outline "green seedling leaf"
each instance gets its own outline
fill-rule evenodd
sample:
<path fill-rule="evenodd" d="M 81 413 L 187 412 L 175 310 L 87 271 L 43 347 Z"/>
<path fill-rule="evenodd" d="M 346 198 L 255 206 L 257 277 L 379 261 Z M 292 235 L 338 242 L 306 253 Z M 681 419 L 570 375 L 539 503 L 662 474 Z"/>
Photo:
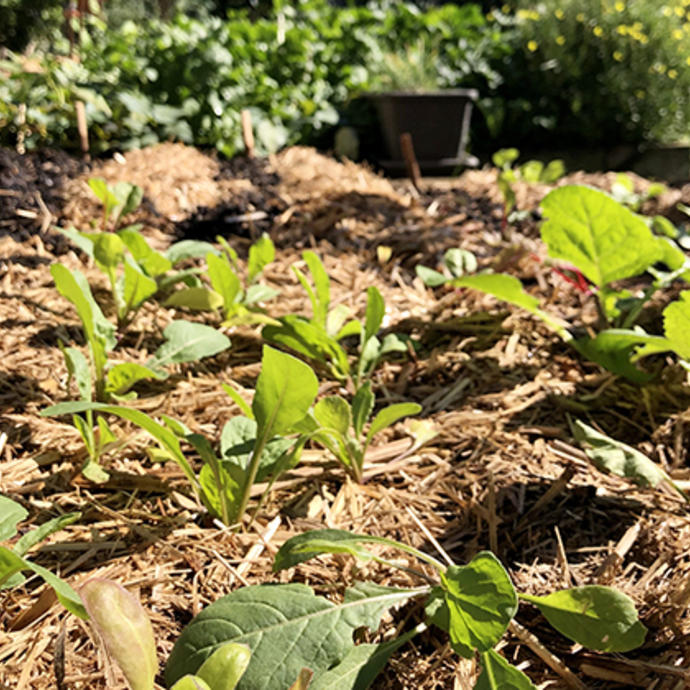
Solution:
<path fill-rule="evenodd" d="M 172 268 L 172 262 L 162 254 L 152 249 L 146 241 L 142 234 L 132 227 L 119 230 L 117 234 L 121 239 L 129 251 L 136 262 L 149 277 L 156 278 L 163 275 Z"/>
<path fill-rule="evenodd" d="M 166 379 L 165 373 L 137 363 L 120 363 L 113 366 L 108 372 L 106 378 L 106 393 L 110 395 L 121 396 L 128 392 L 136 383 L 142 380 L 153 379 Z"/>
<path fill-rule="evenodd" d="M 409 337 L 393 333 L 389 333 L 384 338 L 380 348 L 380 355 L 382 356 L 393 353 L 408 353 L 408 345 Z"/>
<path fill-rule="evenodd" d="M 326 320 L 330 305 L 330 280 L 320 259 L 312 250 L 306 250 L 301 254 L 308 267 L 316 290 L 315 297 L 315 303 L 313 300 L 314 316 L 313 314 L 314 321 L 324 329 L 326 326 Z"/>
<path fill-rule="evenodd" d="M 503 657 L 493 650 L 490 650 L 481 654 L 482 672 L 474 686 L 474 690 L 537 690 L 526 675 L 514 666 L 508 663 Z"/>
<path fill-rule="evenodd" d="M 492 161 L 495 166 L 503 169 L 508 168 L 516 161 L 519 156 L 519 150 L 515 148 L 504 148 L 506 149 L 501 149 L 492 155 Z"/>
<path fill-rule="evenodd" d="M 181 307 L 197 311 L 214 311 L 224 306 L 223 296 L 214 290 L 203 287 L 187 287 L 175 292 L 165 301 L 163 306 L 170 307 Z"/>
<path fill-rule="evenodd" d="M 410 419 L 406 424 L 406 430 L 412 437 L 414 441 L 413 448 L 418 449 L 435 438 L 439 435 L 439 431 L 433 421 L 429 420 L 420 420 Z"/>
<path fill-rule="evenodd" d="M 221 296 L 222 300 L 222 305 L 227 315 L 230 312 L 233 306 L 241 295 L 241 282 L 226 257 L 208 253 L 206 258 L 208 269 L 208 275 L 215 293 Z"/>
<path fill-rule="evenodd" d="M 296 315 L 287 315 L 279 319 L 280 326 L 269 325 L 263 328 L 262 336 L 266 341 L 289 348 L 309 358 L 330 366 L 332 374 L 341 379 L 345 379 L 349 375 L 350 369 L 347 354 L 334 338 L 329 337 L 321 328 Z"/>
<path fill-rule="evenodd" d="M 453 650 L 465 658 L 473 658 L 475 650 L 488 651 L 501 639 L 517 610 L 518 602 L 516 592 L 508 575 L 498 559 L 491 552 L 479 552 L 467 566 L 449 566 L 445 573 L 441 573 L 448 618 L 448 630 Z"/>
<path fill-rule="evenodd" d="M 5 496 L 0 495 L 0 541 L 4 541 L 9 539 L 17 533 L 17 525 L 28 516 L 28 512 L 20 504 Z"/>
<path fill-rule="evenodd" d="M 115 225 L 119 225 L 120 219 L 136 210 L 139 206 L 143 198 L 143 189 L 137 185 L 124 182 L 118 182 L 115 186 L 114 191 L 122 205 Z"/>
<path fill-rule="evenodd" d="M 663 312 L 664 332 L 672 348 L 678 355 L 684 359 L 690 359 L 690 290 L 681 292 L 677 301 L 673 302 L 666 307 Z"/>
<path fill-rule="evenodd" d="M 155 280 L 144 273 L 130 260 L 126 260 L 124 266 L 124 275 L 123 298 L 125 306 L 123 316 L 132 309 L 136 309 L 147 299 L 155 294 L 158 290 L 158 286 Z"/>
<path fill-rule="evenodd" d="M 258 284 L 250 285 L 245 293 L 244 300 L 245 305 L 251 305 L 268 301 L 279 295 L 279 291 L 266 285 Z"/>
<path fill-rule="evenodd" d="M 472 274 L 476 272 L 478 268 L 476 256 L 470 251 L 457 248 L 451 248 L 444 253 L 443 263 L 448 269 L 453 278 L 461 277 L 467 274 Z"/>
<path fill-rule="evenodd" d="M 268 234 L 264 233 L 249 249 L 248 264 L 248 277 L 249 283 L 253 283 L 263 271 L 265 267 L 275 260 L 275 248 L 273 243 Z"/>
<path fill-rule="evenodd" d="M 189 675 L 185 675 L 172 686 L 171 690 L 215 690 L 197 676 Z"/>
<path fill-rule="evenodd" d="M 519 171 L 520 178 L 526 182 L 533 183 L 541 182 L 542 175 L 544 170 L 544 165 L 541 161 L 535 160 L 530 160 L 520 166 Z"/>
<path fill-rule="evenodd" d="M 230 642 L 219 647 L 211 656 L 206 659 L 197 672 L 197 676 L 208 684 L 212 690 L 234 690 L 249 664 L 251 657 L 251 651 L 247 645 Z"/>
<path fill-rule="evenodd" d="M 571 420 L 571 428 L 576 441 L 581 445 L 587 456 L 599 470 L 612 473 L 618 476 L 632 479 L 642 486 L 656 487 L 660 483 L 664 481 L 672 481 L 666 472 L 643 454 L 627 444 L 615 440 L 598 431 L 592 427 L 579 420 Z"/>
<path fill-rule="evenodd" d="M 101 202 L 104 208 L 104 213 L 106 218 L 109 218 L 113 211 L 120 203 L 120 201 L 111 190 L 105 179 L 99 177 L 89 178 L 87 183 L 95 195 Z"/>
<path fill-rule="evenodd" d="M 106 232 L 93 235 L 93 255 L 96 262 L 100 269 L 110 276 L 118 265 L 123 262 L 125 246 L 123 242 L 117 234 Z"/>
<path fill-rule="evenodd" d="M 151 435 L 180 467 L 184 472 L 187 478 L 196 490 L 197 486 L 196 478 L 192 469 L 181 450 L 179 440 L 172 430 L 158 423 L 142 411 L 128 407 L 91 402 L 79 401 L 60 403 L 41 410 L 41 416 L 60 416 L 68 414 L 77 414 L 89 410 L 93 410 L 118 416 L 137 425 Z"/>
<path fill-rule="evenodd" d="M 66 237 L 81 251 L 91 258 L 94 258 L 93 239 L 93 234 L 85 233 L 78 231 L 74 226 L 66 229 L 62 228 L 57 229 Z"/>
<path fill-rule="evenodd" d="M 64 348 L 60 343 L 69 377 L 68 386 L 69 388 L 69 380 L 74 379 L 76 383 L 79 393 L 80 399 L 90 401 L 92 398 L 92 379 L 88 361 L 81 351 L 71 347 Z"/>
<path fill-rule="evenodd" d="M 318 392 L 318 380 L 312 369 L 308 365 L 292 356 L 265 345 L 262 351 L 262 367 L 256 385 L 252 408 L 257 424 L 257 437 L 266 439 L 286 433 L 307 414 Z"/>
<path fill-rule="evenodd" d="M 377 413 L 372 422 L 366 437 L 367 447 L 375 435 L 404 417 L 419 414 L 422 409 L 421 405 L 414 403 L 397 403 L 384 408 Z"/>
<path fill-rule="evenodd" d="M 633 361 L 645 356 L 666 351 L 672 349 L 671 343 L 665 338 L 649 335 L 640 330 L 608 329 L 597 334 L 595 338 L 581 338 L 571 341 L 571 345 L 582 355 L 613 373 L 624 377 L 636 383 L 642 383 L 651 380 L 652 376 L 638 368 Z"/>
<path fill-rule="evenodd" d="M 116 662 L 122 671 L 132 690 L 153 690 L 158 667 L 155 640 L 152 625 L 139 600 L 117 583 L 103 579 L 90 579 L 80 589 L 80 595 L 92 623 L 109 654 Z"/>
<path fill-rule="evenodd" d="M 541 174 L 541 178 L 540 181 L 549 184 L 553 184 L 565 175 L 566 171 L 566 167 L 564 161 L 560 159 L 554 159 L 548 163 Z"/>
<path fill-rule="evenodd" d="M 352 424 L 357 438 L 361 437 L 365 425 L 373 410 L 375 398 L 371 388 L 371 382 L 367 380 L 356 392 L 352 401 Z"/>
<path fill-rule="evenodd" d="M 555 189 L 546 196 L 541 204 L 546 220 L 541 229 L 541 235 L 552 258 L 565 260 L 579 269 L 591 282 L 600 287 L 617 280 L 639 275 L 661 258 L 659 244 L 644 220 L 620 204 L 603 192 L 583 186 L 570 185 Z"/>
<path fill-rule="evenodd" d="M 245 417 L 252 419 L 254 418 L 250 405 L 246 402 L 239 392 L 227 384 L 222 384 L 222 388 L 240 409 Z"/>
<path fill-rule="evenodd" d="M 347 591 L 343 604 L 337 604 L 316 595 L 310 587 L 300 584 L 250 586 L 237 590 L 208 606 L 188 625 L 176 642 L 165 669 L 165 682 L 169 687 L 186 674 L 194 674 L 205 660 L 221 645 L 229 641 L 248 645 L 252 652 L 249 667 L 237 686 L 238 690 L 250 690 L 254 688 L 285 688 L 291 684 L 303 668 L 310 668 L 316 673 L 327 671 L 342 661 L 354 646 L 352 634 L 357 628 L 378 626 L 381 615 L 388 610 L 427 590 L 409 590 L 375 587 L 359 584 Z M 290 654 L 275 653 L 289 648 Z"/>
<path fill-rule="evenodd" d="M 380 358 L 381 352 L 381 344 L 379 340 L 376 336 L 372 336 L 362 345 L 357 368 L 357 381 L 370 374 L 375 368 Z"/>
<path fill-rule="evenodd" d="M 427 287 L 437 287 L 450 281 L 446 276 L 439 272 L 430 268 L 421 265 L 415 266 L 415 271 L 417 275 Z"/>
<path fill-rule="evenodd" d="M 198 361 L 203 358 L 215 355 L 229 348 L 231 343 L 229 338 L 212 327 L 197 323 L 181 320 L 170 322 L 163 332 L 166 342 L 158 348 L 146 365 L 152 368 L 159 368 L 175 364 Z"/>
<path fill-rule="evenodd" d="M 625 652 L 639 647 L 644 641 L 646 634 L 646 627 L 639 622 L 634 603 L 627 595 L 609 587 L 593 585 L 562 590 L 542 597 L 521 594 L 521 598 L 536 605 L 544 616 L 553 627 L 568 638 L 590 649 L 607 652 Z"/>
<path fill-rule="evenodd" d="M 24 570 L 29 570 L 40 576 L 54 590 L 59 602 L 71 613 L 83 619 L 88 619 L 88 615 L 82 604 L 80 597 L 67 583 L 46 569 L 19 556 L 9 549 L 0 546 L 0 588 L 7 584 L 12 576 Z"/>
<path fill-rule="evenodd" d="M 351 410 L 346 400 L 339 396 L 328 396 L 318 401 L 314 407 L 314 417 L 321 426 L 328 429 L 333 429 L 343 436 L 347 435 L 352 423 Z"/>
<path fill-rule="evenodd" d="M 210 252 L 218 255 L 220 252 L 211 244 L 207 242 L 195 240 L 183 240 L 171 245 L 165 253 L 165 257 L 171 262 L 173 266 L 184 260 L 194 258 L 203 258 Z"/>
<path fill-rule="evenodd" d="M 365 317 L 365 324 L 363 338 L 364 344 L 371 338 L 376 335 L 381 327 L 385 313 L 385 302 L 379 290 L 374 286 L 370 286 L 367 290 L 367 301 Z"/>
<path fill-rule="evenodd" d="M 199 473 L 199 483 L 201 487 L 203 502 L 211 514 L 217 517 L 227 525 L 234 525 L 239 517 L 240 507 L 240 500 L 245 474 L 243 470 L 236 465 L 228 463 L 208 462 L 208 456 L 194 439 L 195 434 L 188 438 L 196 447 L 205 463 Z"/>
<path fill-rule="evenodd" d="M 81 516 L 81 512 L 71 512 L 52 519 L 46 522 L 22 536 L 16 543 L 12 549 L 15 554 L 21 557 L 25 556 L 29 550 L 46 539 L 50 535 L 60 531 L 69 525 L 77 521 Z"/>
<path fill-rule="evenodd" d="M 349 335 L 359 334 L 361 331 L 361 324 L 357 321 L 352 320 L 347 324 L 348 330 L 347 334 L 342 334 L 343 329 L 346 324 L 347 319 L 351 317 L 352 313 L 350 309 L 345 304 L 337 304 L 328 314 L 326 324 L 326 332 L 337 340 L 339 340 Z M 350 324 L 356 324 L 358 328 L 357 333 L 351 333 L 348 331 L 354 327 Z"/>

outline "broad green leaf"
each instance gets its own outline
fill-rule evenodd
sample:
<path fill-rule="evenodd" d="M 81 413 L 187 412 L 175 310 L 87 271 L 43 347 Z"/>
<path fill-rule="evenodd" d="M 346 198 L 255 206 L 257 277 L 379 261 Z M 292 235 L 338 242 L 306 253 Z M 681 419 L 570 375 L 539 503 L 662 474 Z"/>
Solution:
<path fill-rule="evenodd" d="M 280 318 L 280 326 L 268 325 L 262 331 L 262 337 L 270 343 L 282 345 L 321 363 L 330 365 L 332 374 L 340 379 L 345 379 L 349 375 L 350 369 L 347 354 L 334 338 L 330 337 L 319 327 L 296 315 L 288 315 Z"/>
<path fill-rule="evenodd" d="M 227 314 L 235 303 L 238 297 L 241 293 L 241 285 L 240 280 L 232 268 L 227 258 L 218 256 L 210 252 L 206 257 L 209 278 L 214 291 L 222 297 L 222 304 Z"/>
<path fill-rule="evenodd" d="M 583 448 L 587 456 L 595 465 L 598 469 L 609 472 L 618 476 L 633 479 L 640 485 L 654 487 L 664 480 L 672 481 L 666 472 L 643 454 L 627 444 L 615 440 L 598 431 L 580 420 L 573 420 L 571 424 L 571 429 L 576 440 Z"/>
<path fill-rule="evenodd" d="M 116 233 L 104 232 L 93 236 L 93 255 L 96 262 L 103 271 L 107 273 L 117 267 L 124 259 L 124 252 L 125 246 L 122 240 Z"/>
<path fill-rule="evenodd" d="M 101 447 L 114 442 L 118 439 L 103 416 L 97 416 L 97 424 L 99 431 L 99 444 Z"/>
<path fill-rule="evenodd" d="M 418 264 L 415 268 L 416 274 L 423 282 L 427 287 L 437 287 L 446 283 L 451 280 L 441 273 L 433 269 Z"/>
<path fill-rule="evenodd" d="M 219 254 L 218 250 L 211 244 L 205 241 L 193 240 L 182 240 L 170 246 L 164 256 L 171 262 L 173 266 L 184 260 L 192 258 L 200 258 L 204 257 L 210 252 L 215 254 Z"/>
<path fill-rule="evenodd" d="M 83 353 L 75 348 L 69 347 L 67 348 L 61 347 L 70 380 L 73 378 L 76 382 L 79 393 L 80 399 L 90 401 L 92 398 L 92 379 L 89 364 Z"/>
<path fill-rule="evenodd" d="M 383 612 L 422 592 L 418 590 L 403 590 L 388 588 L 373 588 L 360 584 L 347 591 L 345 602 L 337 604 L 315 595 L 311 588 L 301 584 L 251 585 L 237 590 L 208 606 L 184 630 L 172 650 L 165 671 L 165 685 L 170 686 L 187 673 L 195 673 L 204 661 L 221 645 L 230 641 L 248 645 L 252 653 L 249 665 L 238 686 L 238 690 L 251 690 L 257 688 L 287 688 L 304 668 L 310 668 L 317 674 L 332 668 L 343 660 L 353 647 L 353 631 L 364 626 L 377 627 Z"/>
<path fill-rule="evenodd" d="M 87 581 L 80 589 L 79 593 L 90 619 L 109 654 L 116 662 L 122 671 L 132 690 L 152 690 L 158 667 L 155 639 L 151 622 L 138 599 L 117 583 L 104 579 L 95 578 Z"/>
<path fill-rule="evenodd" d="M 249 249 L 248 264 L 248 280 L 250 284 L 258 277 L 266 266 L 275 260 L 275 248 L 273 243 L 268 234 L 264 233 Z"/>
<path fill-rule="evenodd" d="M 221 646 L 204 662 L 197 672 L 198 677 L 207 683 L 212 690 L 233 690 L 246 670 L 251 658 L 251 650 L 245 645 L 230 642 Z"/>
<path fill-rule="evenodd" d="M 544 198 L 541 205 L 547 221 L 542 225 L 541 235 L 548 248 L 550 257 L 567 261 L 579 269 L 591 282 L 600 287 L 614 281 L 639 275 L 661 258 L 658 243 L 644 220 L 602 192 L 585 186 L 570 185 L 555 189 Z"/>
<path fill-rule="evenodd" d="M 379 411 L 374 418 L 370 426 L 366 439 L 366 445 L 368 445 L 376 434 L 395 423 L 402 418 L 407 416 L 419 414 L 422 409 L 421 405 L 414 403 L 398 403 L 386 407 Z"/>
<path fill-rule="evenodd" d="M 325 329 L 326 319 L 330 305 L 330 280 L 320 259 L 317 254 L 310 250 L 306 250 L 301 255 L 309 268 L 316 292 L 316 296 L 317 308 L 314 314 L 314 320 Z"/>
<path fill-rule="evenodd" d="M 222 384 L 223 389 L 241 410 L 243 415 L 253 420 L 253 413 L 250 406 L 238 392 L 228 384 Z"/>
<path fill-rule="evenodd" d="M 9 539 L 17 533 L 17 524 L 22 521 L 28 516 L 28 512 L 20 504 L 5 496 L 0 495 L 0 542 Z"/>
<path fill-rule="evenodd" d="M 229 338 L 214 328 L 203 324 L 181 320 L 170 322 L 163 332 L 166 342 L 158 348 L 146 365 L 152 368 L 158 368 L 177 363 L 193 362 L 219 353 L 230 347 L 231 343 Z"/>
<path fill-rule="evenodd" d="M 142 234 L 133 228 L 125 228 L 118 231 L 118 235 L 126 246 L 136 262 L 148 276 L 155 278 L 164 274 L 172 268 L 172 264 L 165 256 L 151 248 Z"/>
<path fill-rule="evenodd" d="M 488 651 L 500 640 L 517 610 L 518 602 L 516 592 L 508 575 L 498 559 L 491 552 L 480 552 L 465 566 L 450 566 L 441 576 L 445 593 L 445 602 L 448 612 L 449 633 L 452 647 L 458 654 L 466 658 L 473 658 L 475 650 Z"/>
<path fill-rule="evenodd" d="M 163 306 L 170 307 L 182 307 L 197 311 L 213 311 L 224 306 L 223 296 L 214 290 L 203 287 L 189 287 L 176 291 L 165 301 Z"/>
<path fill-rule="evenodd" d="M 679 294 L 679 299 L 669 304 L 663 311 L 664 332 L 672 348 L 678 355 L 684 359 L 690 359 L 690 291 L 684 291 Z"/>
<path fill-rule="evenodd" d="M 477 259 L 472 252 L 458 248 L 452 248 L 447 250 L 444 254 L 443 262 L 450 272 L 453 278 L 461 277 L 467 274 L 471 274 L 476 272 L 478 267 Z"/>
<path fill-rule="evenodd" d="M 214 690 L 207 683 L 197 676 L 189 674 L 179 679 L 172 687 L 171 690 Z"/>
<path fill-rule="evenodd" d="M 60 416 L 68 414 L 75 414 L 89 410 L 94 410 L 116 415 L 123 419 L 133 422 L 146 431 L 169 453 L 171 458 L 179 465 L 194 488 L 197 487 L 196 476 L 181 450 L 179 440 L 173 431 L 157 422 L 140 410 L 128 407 L 81 401 L 61 403 L 48 407 L 41 411 L 41 416 Z"/>
<path fill-rule="evenodd" d="M 357 439 L 361 436 L 365 425 L 373 410 L 375 400 L 375 396 L 371 389 L 371 382 L 368 381 L 359 387 L 354 396 L 352 402 L 352 423 Z"/>
<path fill-rule="evenodd" d="M 344 338 L 353 336 L 360 335 L 362 331 L 362 324 L 358 321 L 353 319 L 342 326 L 334 336 L 336 341 L 339 341 Z M 327 328 L 329 335 L 332 333 L 329 325 L 330 321 L 327 321 Z M 337 307 L 329 313 L 329 317 L 339 308 Z"/>
<path fill-rule="evenodd" d="M 126 260 L 124 266 L 124 280 L 123 299 L 126 306 L 125 316 L 129 310 L 136 308 L 146 300 L 157 292 L 158 286 L 155 280 L 145 274 L 138 268 L 130 260 Z"/>
<path fill-rule="evenodd" d="M 128 391 L 138 382 L 142 380 L 153 379 L 166 379 L 166 373 L 153 369 L 141 364 L 128 362 L 116 364 L 108 371 L 106 379 L 106 393 L 118 396 L 124 395 Z"/>
<path fill-rule="evenodd" d="M 372 337 L 376 335 L 381 327 L 382 322 L 385 315 L 385 302 L 379 290 L 374 286 L 370 286 L 367 290 L 367 301 L 365 317 L 365 325 L 363 339 L 365 343 Z"/>
<path fill-rule="evenodd" d="M 22 557 L 34 546 L 40 543 L 52 534 L 60 531 L 69 525 L 77 521 L 81 516 L 81 512 L 71 512 L 49 520 L 22 536 L 15 544 L 12 551 L 19 556 Z M 0 539 L 2 537 L 0 532 Z"/>
<path fill-rule="evenodd" d="M 400 636 L 390 641 L 379 644 L 360 644 L 354 647 L 338 665 L 327 671 L 317 675 L 309 686 L 309 690 L 365 690 L 370 687 L 393 653 L 409 641 L 417 631 L 413 630 L 408 633 Z"/>
<path fill-rule="evenodd" d="M 482 673 L 474 686 L 474 690 L 537 690 L 526 675 L 514 666 L 510 664 L 494 650 L 489 650 L 481 654 Z"/>
<path fill-rule="evenodd" d="M 590 649 L 608 652 L 625 652 L 639 647 L 644 641 L 646 634 L 646 627 L 639 622 L 634 603 L 628 596 L 610 587 L 590 585 L 560 591 L 544 596 L 521 595 L 522 598 L 536 605 L 551 625 L 568 638 Z"/>
<path fill-rule="evenodd" d="M 296 358 L 264 345 L 262 352 L 262 367 L 256 385 L 252 408 L 258 429 L 257 437 L 267 439 L 290 431 L 291 427 L 298 422 L 306 415 L 318 392 L 318 380 L 311 367 Z"/>
<path fill-rule="evenodd" d="M 666 351 L 672 349 L 670 341 L 663 337 L 649 335 L 640 330 L 609 329 L 598 333 L 594 339 L 586 337 L 571 341 L 571 345 L 582 355 L 613 373 L 622 376 L 636 383 L 643 383 L 650 380 L 652 376 L 638 368 L 633 361 L 643 356 Z"/>
<path fill-rule="evenodd" d="M 350 407 L 345 399 L 339 396 L 328 396 L 318 401 L 314 407 L 314 416 L 321 426 L 329 429 L 333 429 L 345 437 L 348 433 L 352 422 Z"/>
<path fill-rule="evenodd" d="M 4 547 L 0 546 L 0 589 L 14 574 L 25 570 L 29 570 L 40 576 L 54 590 L 59 602 L 70 612 L 83 619 L 87 620 L 88 616 L 77 593 L 64 581 L 46 569 L 21 557 Z"/>
<path fill-rule="evenodd" d="M 248 287 L 244 297 L 244 304 L 249 305 L 256 304 L 256 303 L 269 301 L 280 294 L 278 290 L 262 284 L 255 284 Z"/>

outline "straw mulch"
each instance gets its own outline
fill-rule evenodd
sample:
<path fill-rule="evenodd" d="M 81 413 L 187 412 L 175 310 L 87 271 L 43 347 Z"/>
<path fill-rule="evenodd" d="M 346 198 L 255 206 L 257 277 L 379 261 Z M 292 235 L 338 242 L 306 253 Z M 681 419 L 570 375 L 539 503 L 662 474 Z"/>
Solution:
<path fill-rule="evenodd" d="M 504 230 L 494 170 L 472 171 L 450 181 L 428 181 L 420 197 L 404 182 L 392 183 L 359 165 L 338 162 L 305 148 L 291 148 L 270 159 L 223 161 L 183 145 L 166 144 L 84 167 L 62 155 L 21 158 L 5 151 L 0 160 L 0 489 L 31 512 L 24 529 L 67 511 L 82 511 L 81 520 L 44 542 L 30 557 L 77 586 L 93 576 L 114 579 L 139 596 L 153 622 L 162 661 L 182 629 L 201 608 L 242 584 L 299 580 L 336 599 L 356 578 L 401 585 L 419 584 L 411 575 L 338 557 L 324 558 L 276 575 L 271 572 L 272 556 L 286 538 L 310 528 L 327 526 L 398 539 L 437 555 L 440 548 L 459 564 L 489 547 L 501 558 L 521 591 L 543 594 L 569 585 L 611 583 L 634 599 L 649 630 L 645 646 L 627 655 L 601 655 L 578 649 L 552 630 L 536 610 L 524 604 L 500 651 L 543 688 L 689 688 L 690 512 L 677 496 L 663 488 L 649 491 L 595 471 L 572 443 L 567 418 L 570 413 L 641 449 L 680 479 L 686 478 L 686 443 L 690 390 L 679 367 L 669 365 L 657 382 L 639 389 L 583 361 L 532 318 L 478 293 L 428 290 L 415 278 L 414 265 L 436 266 L 445 248 L 460 246 L 476 253 L 481 266 L 518 274 L 554 313 L 571 320 L 588 319 L 592 308 L 565 282 L 542 267 L 536 215 Z M 373 377 L 379 401 L 417 400 L 440 435 L 415 455 L 401 457 L 410 442 L 402 423 L 379 438 L 368 460 L 365 485 L 356 485 L 319 449 L 308 449 L 301 464 L 279 482 L 253 525 L 242 533 L 221 528 L 199 510 L 176 466 L 151 464 L 146 454 L 147 438 L 122 422 L 115 423 L 128 445 L 105 459 L 112 480 L 94 486 L 79 474 L 85 453 L 75 429 L 57 420 L 38 417 L 42 407 L 71 397 L 58 342 L 83 345 L 76 316 L 52 285 L 48 266 L 56 260 L 84 271 L 107 307 L 104 278 L 51 229 L 54 224 L 88 229 L 99 212 L 84 182 L 91 175 L 140 183 L 147 196 L 135 217 L 153 244 L 162 248 L 177 238 L 226 236 L 244 257 L 252 238 L 268 230 L 279 248 L 278 259 L 266 272 L 266 281 L 282 291 L 270 313 L 309 313 L 304 293 L 289 267 L 306 247 L 319 251 L 331 276 L 334 299 L 362 315 L 367 286 L 376 285 L 387 300 L 387 329 L 411 334 L 421 345 L 410 357 L 385 363 Z M 46 587 L 31 577 L 24 586 L 2 592 L 0 619 L 0 685 L 18 690 L 123 688 L 125 683 L 87 625 L 64 612 Z M 258 330 L 231 331 L 232 349 L 214 358 L 180 368 L 168 380 L 139 386 L 135 406 L 154 415 L 165 413 L 214 439 L 237 409 L 220 387 L 231 380 L 250 391 L 257 376 L 261 342 Z M 474 663 L 457 659 L 440 632 L 430 630 L 403 648 L 376 682 L 375 688 L 469 688 L 478 673 Z M 162 328 L 179 314 L 152 303 L 144 308 L 115 351 L 122 361 L 143 361 L 160 344 Z M 370 640 L 383 639 L 422 618 L 419 604 L 397 611 Z M 547 187 L 519 186 L 519 208 L 535 210 Z M 687 190 L 671 190 L 651 210 L 670 210 Z M 566 179 L 608 187 L 612 176 L 576 174 Z M 392 257 L 382 264 L 376 250 L 381 245 L 392 248 Z M 322 393 L 338 387 L 322 378 Z"/>

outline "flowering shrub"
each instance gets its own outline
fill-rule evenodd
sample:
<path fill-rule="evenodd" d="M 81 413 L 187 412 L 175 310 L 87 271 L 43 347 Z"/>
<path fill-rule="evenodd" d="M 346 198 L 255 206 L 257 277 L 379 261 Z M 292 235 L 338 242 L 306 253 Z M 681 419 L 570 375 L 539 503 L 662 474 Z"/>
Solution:
<path fill-rule="evenodd" d="M 667 3 L 644 0 L 542 0 L 538 3 L 518 0 L 515 11 L 492 13 L 491 18 L 498 24 L 514 23 L 512 38 L 515 51 L 510 59 L 510 69 L 503 70 L 506 81 L 499 91 L 505 105 L 498 110 L 494 126 L 502 130 L 503 137 L 512 142 L 529 138 L 535 141 L 600 143 L 635 142 L 646 139 L 667 141 L 685 138 L 690 130 L 690 0 L 671 0 Z"/>

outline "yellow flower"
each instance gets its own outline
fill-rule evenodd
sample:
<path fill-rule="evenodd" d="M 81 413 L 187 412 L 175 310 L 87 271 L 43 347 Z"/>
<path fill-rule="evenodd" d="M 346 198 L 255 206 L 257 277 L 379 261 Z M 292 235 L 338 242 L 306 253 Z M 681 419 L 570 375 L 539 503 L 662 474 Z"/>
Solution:
<path fill-rule="evenodd" d="M 576 16 L 576 20 L 579 22 L 583 22 L 585 21 L 585 17 L 584 13 L 578 13 Z"/>
<path fill-rule="evenodd" d="M 598 37 L 601 37 L 603 34 L 604 33 L 602 27 L 599 26 L 595 26 L 593 29 L 593 34 Z"/>
<path fill-rule="evenodd" d="M 680 6 L 676 6 L 674 9 L 675 12 L 678 17 L 683 17 L 685 13 L 684 9 Z"/>
<path fill-rule="evenodd" d="M 682 40 L 683 36 L 683 31 L 680 29 L 676 29 L 672 32 L 672 36 L 676 41 Z"/>
<path fill-rule="evenodd" d="M 620 51 L 614 51 L 613 56 L 614 60 L 621 62 L 623 61 L 623 53 Z"/>
<path fill-rule="evenodd" d="M 662 14 L 666 17 L 670 17 L 672 13 L 672 9 L 667 6 L 664 6 L 662 9 Z"/>
<path fill-rule="evenodd" d="M 501 9 L 501 10 L 504 14 L 508 14 L 510 11 L 510 6 L 506 4 L 504 4 Z"/>
<path fill-rule="evenodd" d="M 495 18 L 493 12 L 489 12 L 486 16 L 487 21 L 492 22 L 496 19 Z"/>
<path fill-rule="evenodd" d="M 668 71 L 668 77 L 671 79 L 675 79 L 677 78 L 678 74 L 677 70 L 673 69 L 672 69 Z"/>
<path fill-rule="evenodd" d="M 685 61 L 688 66 L 690 66 L 690 56 L 686 58 L 686 61 Z"/>
<path fill-rule="evenodd" d="M 562 20 L 564 17 L 564 13 L 561 9 L 557 9 L 554 13 L 557 19 Z"/>
<path fill-rule="evenodd" d="M 628 31 L 628 27 L 625 25 L 618 25 L 616 28 L 617 34 L 625 36 Z"/>
<path fill-rule="evenodd" d="M 532 40 L 531 40 L 527 43 L 527 47 L 530 52 L 534 52 L 538 49 L 538 45 L 536 41 Z"/>
<path fill-rule="evenodd" d="M 647 36 L 643 34 L 639 34 L 639 35 L 635 37 L 640 43 L 645 44 L 648 42 L 648 38 Z"/>
<path fill-rule="evenodd" d="M 623 12 L 625 8 L 625 3 L 620 0 L 618 0 L 614 5 L 615 10 L 618 12 Z"/>
<path fill-rule="evenodd" d="M 667 70 L 667 66 L 663 64 L 659 63 L 654 64 L 654 69 L 660 74 L 664 74 Z"/>
<path fill-rule="evenodd" d="M 561 46 L 565 44 L 566 40 L 564 36 L 562 35 L 558 35 L 555 40 L 558 45 Z"/>
<path fill-rule="evenodd" d="M 645 91 L 640 89 L 638 89 L 635 93 L 636 98 L 641 100 L 645 98 Z"/>

